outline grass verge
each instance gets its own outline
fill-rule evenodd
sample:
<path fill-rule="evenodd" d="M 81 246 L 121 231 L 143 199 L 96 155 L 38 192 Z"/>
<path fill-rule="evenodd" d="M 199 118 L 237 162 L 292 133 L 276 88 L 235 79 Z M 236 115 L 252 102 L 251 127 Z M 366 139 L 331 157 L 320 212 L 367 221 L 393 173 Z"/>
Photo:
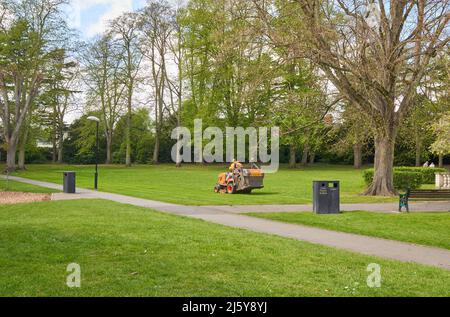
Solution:
<path fill-rule="evenodd" d="M 26 205 L 2 206 L 0 214 L 0 256 L 0 296 L 243 296 L 449 296 L 450 271 L 370 257 L 289 239 L 235 229 L 191 219 L 156 212 L 146 209 L 99 200 L 49 202 Z M 370 288 L 366 286 L 367 266 L 371 263 L 379 263 L 382 269 L 382 288 Z M 69 289 L 66 285 L 68 263 L 78 263 L 81 267 L 81 289 Z"/>
<path fill-rule="evenodd" d="M 142 198 L 187 205 L 246 205 L 269 204 L 307 204 L 312 202 L 312 181 L 317 180 L 340 180 L 342 188 L 342 203 L 368 203 L 391 202 L 398 200 L 397 198 L 375 197 L 360 196 L 365 188 L 361 170 L 356 170 L 351 167 L 345 166 L 320 165 L 296 170 L 281 168 L 278 173 L 265 175 L 265 189 L 256 191 L 250 195 L 220 195 L 212 192 L 217 180 L 218 174 L 228 170 L 226 166 L 208 165 L 184 165 L 181 169 L 171 165 L 160 165 L 156 166 L 146 165 L 127 168 L 120 166 L 100 166 L 100 174 L 99 187 L 101 191 L 122 194 Z M 77 186 L 84 188 L 92 189 L 94 182 L 94 168 L 90 166 L 42 165 L 29 165 L 27 171 L 21 172 L 15 175 L 18 176 L 61 184 L 63 171 L 77 171 Z"/>
<path fill-rule="evenodd" d="M 22 183 L 13 181 L 7 181 L 3 179 L 0 179 L 0 192 L 16 192 L 37 193 L 56 193 L 60 191 L 36 186 Z"/>
<path fill-rule="evenodd" d="M 401 241 L 437 247 L 441 248 L 450 249 L 450 213 L 411 213 L 393 214 L 362 212 L 346 212 L 339 215 L 318 215 L 311 213 L 256 213 L 248 214 L 251 216 L 295 224 L 299 224 L 333 230 Z"/>

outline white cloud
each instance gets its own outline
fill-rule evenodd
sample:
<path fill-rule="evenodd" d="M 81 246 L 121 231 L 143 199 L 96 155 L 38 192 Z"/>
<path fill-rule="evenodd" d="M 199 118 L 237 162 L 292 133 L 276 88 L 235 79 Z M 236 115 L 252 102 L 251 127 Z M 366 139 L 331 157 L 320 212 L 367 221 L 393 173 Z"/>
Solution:
<path fill-rule="evenodd" d="M 101 34 L 108 28 L 109 22 L 124 13 L 133 11 L 133 0 L 88 0 L 90 1 L 82 0 L 73 0 L 71 4 L 71 12 L 70 13 L 73 26 L 87 30 L 86 31 L 86 37 L 92 37 L 96 35 Z M 89 16 L 89 10 L 94 10 L 93 8 L 98 5 L 102 5 L 105 7 L 105 11 L 94 21 L 89 21 L 87 25 L 81 26 L 81 15 Z"/>

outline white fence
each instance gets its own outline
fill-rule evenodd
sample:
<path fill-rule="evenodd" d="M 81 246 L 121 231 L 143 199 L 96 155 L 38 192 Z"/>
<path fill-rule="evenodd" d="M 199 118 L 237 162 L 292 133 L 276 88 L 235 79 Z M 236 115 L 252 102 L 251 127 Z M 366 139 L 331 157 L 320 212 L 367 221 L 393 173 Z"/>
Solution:
<path fill-rule="evenodd" d="M 436 173 L 436 188 L 443 189 L 450 189 L 450 174 L 446 173 Z"/>

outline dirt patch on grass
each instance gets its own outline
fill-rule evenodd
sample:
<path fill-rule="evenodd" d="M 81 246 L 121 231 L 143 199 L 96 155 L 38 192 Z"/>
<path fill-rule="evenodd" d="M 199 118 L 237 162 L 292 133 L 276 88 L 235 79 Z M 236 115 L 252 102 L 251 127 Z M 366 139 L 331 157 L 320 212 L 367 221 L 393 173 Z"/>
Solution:
<path fill-rule="evenodd" d="M 0 192 L 0 204 L 9 204 L 30 203 L 35 202 L 50 201 L 51 199 L 51 194 L 39 194 L 31 193 L 11 192 Z"/>

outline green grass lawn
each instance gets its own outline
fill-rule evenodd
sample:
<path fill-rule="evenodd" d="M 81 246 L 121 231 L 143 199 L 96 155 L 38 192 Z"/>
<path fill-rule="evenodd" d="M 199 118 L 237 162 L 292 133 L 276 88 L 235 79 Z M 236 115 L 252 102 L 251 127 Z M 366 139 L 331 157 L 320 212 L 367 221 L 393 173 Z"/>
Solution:
<path fill-rule="evenodd" d="M 101 166 L 100 171 L 100 178 L 99 185 L 101 191 L 123 194 L 141 198 L 150 199 L 173 203 L 191 205 L 279 204 L 301 204 L 312 203 L 312 180 L 340 180 L 342 185 L 342 203 L 370 202 L 371 203 L 396 201 L 396 198 L 376 197 L 365 197 L 360 195 L 364 190 L 365 186 L 362 175 L 362 171 L 345 166 L 338 166 L 320 165 L 303 169 L 292 170 L 285 168 L 274 174 L 266 175 L 265 184 L 265 189 L 256 191 L 250 195 L 222 195 L 213 193 L 213 188 L 217 181 L 218 174 L 227 170 L 225 166 L 203 165 L 205 166 L 186 165 L 178 169 L 171 165 L 149 166 L 136 166 L 128 169 L 121 166 Z M 62 171 L 72 170 L 77 172 L 77 185 L 84 188 L 93 188 L 93 182 L 94 170 L 92 166 L 31 165 L 27 171 L 18 173 L 16 175 L 28 178 L 58 183 L 62 183 Z"/>
<path fill-rule="evenodd" d="M 311 213 L 254 213 L 249 215 L 261 218 L 274 220 L 296 224 L 300 224 L 328 229 L 377 237 L 408 242 L 450 249 L 450 213 L 433 213 L 389 214 L 362 212 L 346 212 L 339 215 L 318 215 Z"/>
<path fill-rule="evenodd" d="M 50 202 L 8 206 L 2 206 L 0 210 L 0 296 L 243 296 L 450 296 L 450 271 L 418 265 L 380 259 L 289 239 L 235 229 L 186 218 L 154 212 L 146 209 L 99 200 L 83 201 Z M 378 289 L 367 288 L 366 281 L 369 273 L 365 270 L 370 263 L 379 263 L 382 269 L 382 287 Z M 67 276 L 66 268 L 69 263 L 78 263 L 81 267 L 81 289 L 70 289 L 65 285 Z"/>
<path fill-rule="evenodd" d="M 54 193 L 59 192 L 56 190 L 39 187 L 37 186 L 25 184 L 19 182 L 11 181 L 7 182 L 6 180 L 2 179 L 0 179 L 0 192 L 4 191 L 11 192 L 17 192 L 38 193 Z"/>

